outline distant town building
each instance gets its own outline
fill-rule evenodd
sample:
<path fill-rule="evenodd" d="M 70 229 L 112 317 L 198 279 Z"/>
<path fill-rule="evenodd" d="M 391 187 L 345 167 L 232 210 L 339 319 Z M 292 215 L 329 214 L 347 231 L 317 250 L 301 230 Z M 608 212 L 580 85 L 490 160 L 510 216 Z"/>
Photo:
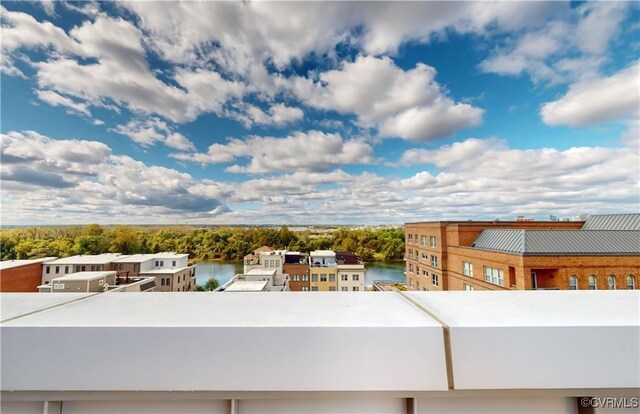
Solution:
<path fill-rule="evenodd" d="M 276 269 L 267 270 L 259 269 L 253 269 L 245 274 L 238 274 L 222 286 L 215 290 L 215 292 L 278 292 L 289 291 L 289 276 L 282 273 L 278 274 Z"/>
<path fill-rule="evenodd" d="M 127 283 L 118 280 L 115 271 L 85 271 L 65 275 L 51 279 L 50 283 L 38 286 L 40 293 L 91 293 L 104 292 L 116 290 L 135 292 L 154 291 L 156 286 L 154 278 L 150 277 L 131 277 Z"/>
<path fill-rule="evenodd" d="M 342 251 L 324 250 L 313 251 L 308 254 L 283 250 L 275 250 L 265 246 L 244 257 L 244 269 L 245 275 L 252 270 L 259 269 L 267 271 L 275 270 L 277 275 L 283 274 L 289 276 L 289 286 L 291 291 L 365 291 L 365 270 L 364 265 L 354 253 Z"/>
<path fill-rule="evenodd" d="M 46 258 L 27 260 L 8 260 L 0 262 L 0 292 L 38 292 L 38 287 L 41 283 L 43 272 L 43 265 L 56 259 L 55 257 L 46 257 Z"/>
<path fill-rule="evenodd" d="M 195 266 L 188 266 L 188 254 L 183 254 L 172 252 L 163 252 L 150 254 L 123 255 L 119 253 L 109 253 L 97 255 L 78 255 L 46 262 L 42 270 L 42 278 L 40 284 L 45 285 L 50 284 L 53 279 L 79 272 L 92 272 L 115 271 L 118 284 L 129 284 L 131 278 L 141 278 L 150 277 L 156 279 L 157 291 L 194 291 L 196 287 Z"/>
<path fill-rule="evenodd" d="M 409 290 L 466 290 L 615 289 L 636 289 L 640 273 L 640 214 L 620 214 L 616 215 L 591 215 L 585 221 L 535 222 L 524 221 L 506 222 L 459 221 L 410 223 L 405 224 L 406 250 L 406 281 Z"/>

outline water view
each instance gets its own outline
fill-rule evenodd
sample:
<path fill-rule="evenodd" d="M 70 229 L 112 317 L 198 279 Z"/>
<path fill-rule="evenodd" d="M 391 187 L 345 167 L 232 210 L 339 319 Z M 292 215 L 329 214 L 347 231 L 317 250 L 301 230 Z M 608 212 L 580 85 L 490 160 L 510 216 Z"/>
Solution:
<path fill-rule="evenodd" d="M 218 279 L 221 286 L 228 281 L 235 275 L 243 272 L 243 261 L 213 261 L 211 262 L 201 262 L 196 264 L 196 277 L 198 285 L 204 285 L 210 277 L 214 277 Z M 371 286 L 375 280 L 388 280 L 405 283 L 404 268 L 404 261 L 394 261 L 392 262 L 372 262 L 366 264 L 365 282 L 366 286 Z"/>

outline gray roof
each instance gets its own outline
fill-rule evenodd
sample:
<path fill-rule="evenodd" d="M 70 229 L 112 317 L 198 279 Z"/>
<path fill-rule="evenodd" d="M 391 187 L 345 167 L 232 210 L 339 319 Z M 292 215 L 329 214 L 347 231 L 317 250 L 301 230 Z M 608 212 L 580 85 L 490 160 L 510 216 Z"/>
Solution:
<path fill-rule="evenodd" d="M 640 255 L 640 231 L 592 230 L 527 230 L 505 229 L 485 229 L 473 243 L 473 247 L 480 249 L 528 255 Z"/>
<path fill-rule="evenodd" d="M 608 215 L 590 215 L 585 222 L 581 230 L 640 230 L 640 214 L 610 214 Z"/>

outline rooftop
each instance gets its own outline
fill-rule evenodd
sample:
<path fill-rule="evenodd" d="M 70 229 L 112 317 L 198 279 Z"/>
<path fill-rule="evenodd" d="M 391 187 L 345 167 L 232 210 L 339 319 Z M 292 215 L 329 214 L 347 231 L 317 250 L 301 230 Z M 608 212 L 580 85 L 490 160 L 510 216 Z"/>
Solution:
<path fill-rule="evenodd" d="M 245 273 L 245 275 L 254 276 L 272 276 L 276 274 L 277 270 L 277 269 L 266 270 L 264 269 L 252 269 Z"/>
<path fill-rule="evenodd" d="M 527 255 L 640 255 L 640 231 L 598 230 L 532 230 L 510 229 L 484 229 L 472 246 L 479 249 Z"/>
<path fill-rule="evenodd" d="M 104 253 L 106 254 L 94 255 L 80 255 L 72 256 L 64 258 L 57 259 L 47 263 L 49 265 L 55 265 L 96 264 L 107 264 L 112 262 L 117 259 L 121 259 L 126 257 L 119 253 Z"/>
<path fill-rule="evenodd" d="M 114 262 L 125 263 L 139 263 L 154 259 L 154 258 L 158 256 L 154 254 L 134 254 L 136 255 L 124 256 L 115 260 L 114 261 Z"/>
<path fill-rule="evenodd" d="M 591 395 L 613 389 L 637 390 L 640 386 L 640 342 L 640 291 L 612 291 L 415 292 L 380 292 L 365 295 L 335 292 L 301 293 L 297 292 L 251 293 L 228 295 L 205 293 L 101 293 L 90 296 L 30 294 L 0 295 L 3 314 L 13 317 L 1 323 L 3 397 L 28 392 L 90 391 L 94 393 L 117 390 L 166 392 L 199 391 L 257 393 L 298 392 L 303 393 L 331 393 L 329 399 L 348 392 L 391 393 L 405 397 L 420 393 L 440 392 L 438 399 L 456 395 L 471 397 L 480 390 L 500 390 L 536 398 L 535 392 L 549 391 L 568 396 Z M 157 363 L 166 357 L 166 349 L 179 349 L 187 344 L 194 355 L 217 355 L 213 358 L 182 358 L 178 363 Z M 112 344 L 126 343 L 130 349 L 144 349 L 144 358 L 137 352 L 123 352 Z M 547 410 L 521 410 L 517 412 L 543 412 Z"/>
<path fill-rule="evenodd" d="M 95 280 L 103 278 L 110 276 L 115 276 L 116 272 L 114 271 L 86 271 L 82 272 L 73 273 L 58 277 L 54 277 L 51 281 L 84 281 Z"/>
<path fill-rule="evenodd" d="M 44 257 L 46 258 L 35 259 L 13 260 L 0 261 L 0 271 L 9 269 L 38 263 L 42 263 L 55 260 L 57 257 Z"/>
<path fill-rule="evenodd" d="M 245 292 L 259 292 L 265 290 L 265 289 L 269 281 L 238 280 L 237 280 L 225 288 L 224 292 L 232 292 L 236 291 Z"/>
<path fill-rule="evenodd" d="M 182 267 L 178 268 L 155 268 L 145 271 L 140 272 L 140 275 L 147 275 L 168 274 L 173 274 L 189 268 L 187 267 Z"/>
<path fill-rule="evenodd" d="M 635 214 L 620 214 L 598 215 L 590 215 L 585 222 L 581 230 L 640 230 L 640 214 L 633 213 Z"/>
<path fill-rule="evenodd" d="M 314 256 L 335 257 L 336 253 L 332 250 L 316 250 L 314 251 L 313 251 L 309 254 L 313 257 Z"/>

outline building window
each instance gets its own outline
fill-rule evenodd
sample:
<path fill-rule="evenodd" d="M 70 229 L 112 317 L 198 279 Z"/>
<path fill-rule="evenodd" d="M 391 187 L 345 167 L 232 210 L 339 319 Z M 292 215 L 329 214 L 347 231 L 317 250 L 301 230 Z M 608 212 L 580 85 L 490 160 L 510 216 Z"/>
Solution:
<path fill-rule="evenodd" d="M 99 280 L 99 285 L 102 285 L 100 286 L 104 285 L 104 280 Z"/>
<path fill-rule="evenodd" d="M 419 290 L 420 290 L 420 285 L 419 281 L 416 281 L 416 289 Z"/>
<path fill-rule="evenodd" d="M 484 273 L 485 281 L 491 283 L 501 285 L 503 285 L 504 280 L 503 279 L 503 271 L 499 269 L 488 267 L 484 267 Z"/>
<path fill-rule="evenodd" d="M 409 258 L 413 258 L 413 251 L 414 250 L 410 249 L 408 251 L 408 256 Z"/>
<path fill-rule="evenodd" d="M 68 274 L 69 272 L 69 266 L 65 266 L 65 274 Z"/>
<path fill-rule="evenodd" d="M 330 286 L 329 289 L 329 291 L 336 291 L 336 287 L 334 286 Z"/>
<path fill-rule="evenodd" d="M 425 270 L 423 270 L 422 273 L 423 276 L 428 277 L 428 272 Z"/>
<path fill-rule="evenodd" d="M 139 264 L 134 264 L 133 269 L 134 272 L 139 272 L 140 266 Z"/>
<path fill-rule="evenodd" d="M 46 269 L 46 274 L 50 274 L 50 266 L 47 266 Z"/>
<path fill-rule="evenodd" d="M 159 267 L 159 262 L 157 259 L 155 262 L 155 267 Z"/>
<path fill-rule="evenodd" d="M 341 291 L 348 291 L 348 287 L 343 286 L 342 288 L 341 286 Z"/>
<path fill-rule="evenodd" d="M 172 261 L 172 267 L 176 267 L 176 261 Z"/>
<path fill-rule="evenodd" d="M 626 288 L 630 290 L 636 289 L 635 288 L 635 276 L 630 274 L 626 278 Z"/>
<path fill-rule="evenodd" d="M 329 281 L 331 282 L 335 282 L 335 274 L 331 273 L 333 274 L 329 274 Z"/>
<path fill-rule="evenodd" d="M 439 280 L 438 275 L 434 274 L 432 274 L 432 284 L 435 286 L 439 286 Z"/>
<path fill-rule="evenodd" d="M 607 278 L 607 286 L 609 290 L 615 290 L 616 288 L 616 280 L 615 275 L 609 275 Z"/>
<path fill-rule="evenodd" d="M 311 289 L 311 291 L 318 291 L 318 287 L 316 286 L 312 286 Z"/>
<path fill-rule="evenodd" d="M 80 271 L 85 271 L 86 269 L 87 268 L 83 265 L 84 266 L 80 266 Z"/>
<path fill-rule="evenodd" d="M 327 275 L 325 274 L 321 274 L 320 277 L 320 281 L 322 282 L 326 282 L 327 280 Z"/>
<path fill-rule="evenodd" d="M 473 275 L 473 264 L 469 262 L 464 262 L 463 260 L 463 273 L 465 276 L 469 276 L 472 277 Z"/>
<path fill-rule="evenodd" d="M 591 290 L 596 290 L 597 288 L 597 279 L 595 275 L 589 275 L 588 280 L 588 289 Z"/>
<path fill-rule="evenodd" d="M 437 243 L 436 236 L 430 236 L 429 238 L 430 242 L 430 246 L 431 248 L 435 248 L 437 247 Z"/>
<path fill-rule="evenodd" d="M 472 285 L 468 284 L 464 283 L 466 284 L 463 284 L 463 289 L 466 291 L 473 291 L 474 289 Z"/>
<path fill-rule="evenodd" d="M 417 245 L 418 241 L 418 234 L 414 234 L 414 243 L 416 243 Z"/>
<path fill-rule="evenodd" d="M 343 274 L 342 276 L 341 274 L 341 281 L 348 281 L 348 276 L 347 274 Z"/>
<path fill-rule="evenodd" d="M 164 286 L 165 286 L 165 278 L 162 278 L 161 281 L 161 285 Z"/>
<path fill-rule="evenodd" d="M 299 275 L 295 274 L 293 276 L 293 281 L 298 282 L 299 280 Z"/>
<path fill-rule="evenodd" d="M 314 282 L 318 282 L 318 274 L 312 274 L 311 281 Z"/>
<path fill-rule="evenodd" d="M 307 274 L 303 274 L 302 277 L 302 281 L 306 282 L 307 280 L 308 282 L 308 276 Z"/>
<path fill-rule="evenodd" d="M 302 291 L 309 291 L 309 288 L 305 286 L 303 288 L 302 286 Z"/>
<path fill-rule="evenodd" d="M 359 275 L 357 274 L 353 274 L 352 276 L 352 280 L 355 281 L 359 281 L 360 279 L 359 280 Z"/>
<path fill-rule="evenodd" d="M 55 269 L 55 273 L 58 274 L 59 274 L 59 269 L 60 271 L 59 266 L 56 266 Z"/>
<path fill-rule="evenodd" d="M 426 235 L 422 235 L 421 238 L 421 245 L 426 247 L 427 243 L 427 237 Z"/>
<path fill-rule="evenodd" d="M 353 287 L 352 290 L 355 291 L 359 291 L 359 287 Z"/>
<path fill-rule="evenodd" d="M 409 266 L 409 272 L 412 273 L 413 273 L 413 264 L 410 263 Z M 47 274 L 48 272 L 48 267 L 47 269 Z"/>
<path fill-rule="evenodd" d="M 424 259 L 428 259 L 428 255 L 427 254 L 423 252 L 421 256 L 423 260 Z"/>
<path fill-rule="evenodd" d="M 433 256 L 432 254 L 431 259 L 431 266 L 437 268 L 438 266 L 438 260 L 437 256 Z"/>
<path fill-rule="evenodd" d="M 275 260 L 275 267 L 279 267 L 280 263 L 280 262 L 279 260 Z"/>
<path fill-rule="evenodd" d="M 420 270 L 419 266 L 416 266 L 416 274 L 419 275 L 420 275 Z"/>
<path fill-rule="evenodd" d="M 412 243 L 413 242 L 413 238 L 412 234 L 408 234 L 407 237 L 407 241 L 408 243 Z"/>
<path fill-rule="evenodd" d="M 570 275 L 569 278 L 569 289 L 572 290 L 576 290 L 578 289 L 577 282 L 578 284 L 578 279 L 576 275 Z"/>

